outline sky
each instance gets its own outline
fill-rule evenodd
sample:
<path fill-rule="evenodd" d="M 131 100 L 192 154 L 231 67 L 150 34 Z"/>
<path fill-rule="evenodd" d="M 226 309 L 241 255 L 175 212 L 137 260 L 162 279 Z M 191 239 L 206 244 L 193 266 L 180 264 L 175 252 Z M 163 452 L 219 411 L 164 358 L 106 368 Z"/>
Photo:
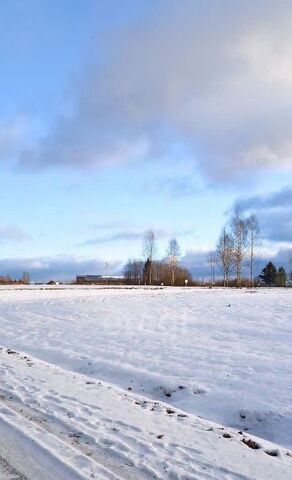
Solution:
<path fill-rule="evenodd" d="M 26 270 L 34 281 L 74 278 L 78 274 L 120 273 L 127 259 L 141 256 L 143 231 L 154 229 L 158 243 L 158 258 L 164 258 L 169 238 L 176 236 L 181 248 L 181 260 L 198 278 L 208 275 L 207 254 L 214 249 L 221 230 L 237 204 L 245 214 L 256 213 L 263 237 L 259 253 L 263 260 L 271 259 L 288 267 L 292 241 L 292 2 L 283 0 L 175 0 L 17 0 L 4 0 L 1 4 L 0 29 L 0 166 L 1 172 L 0 273 L 19 277 Z"/>

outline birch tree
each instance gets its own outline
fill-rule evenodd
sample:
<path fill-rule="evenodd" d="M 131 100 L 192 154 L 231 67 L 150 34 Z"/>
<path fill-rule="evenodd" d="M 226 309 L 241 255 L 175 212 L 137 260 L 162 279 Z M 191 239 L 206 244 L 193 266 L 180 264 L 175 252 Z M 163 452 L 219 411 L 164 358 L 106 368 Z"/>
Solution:
<path fill-rule="evenodd" d="M 223 273 L 224 287 L 228 287 L 229 279 L 229 275 L 234 262 L 233 241 L 232 236 L 227 232 L 225 227 L 221 233 L 217 244 L 216 255 L 217 261 Z"/>
<path fill-rule="evenodd" d="M 148 265 L 148 271 L 149 285 L 153 284 L 152 283 L 153 271 L 153 261 L 156 251 L 156 242 L 155 235 L 153 230 L 149 230 L 145 232 L 145 233 L 143 241 L 143 253 L 146 261 Z"/>
<path fill-rule="evenodd" d="M 215 283 L 215 272 L 216 256 L 216 252 L 212 251 L 208 254 L 208 262 L 210 266 L 210 281 L 211 285 L 214 285 Z"/>
<path fill-rule="evenodd" d="M 239 209 L 236 209 L 234 214 L 231 220 L 231 231 L 233 247 L 234 262 L 236 270 L 236 279 L 237 287 L 241 287 L 241 281 L 242 265 L 245 258 L 247 254 L 248 246 L 248 224 L 247 220 L 242 215 Z"/>
<path fill-rule="evenodd" d="M 173 286 L 175 283 L 175 273 L 177 266 L 180 254 L 180 248 L 178 243 L 176 239 L 172 237 L 169 241 L 167 252 L 167 257 L 168 255 L 170 269 L 171 277 L 171 285 Z"/>
<path fill-rule="evenodd" d="M 250 281 L 250 287 L 252 287 L 254 283 L 253 279 L 254 273 L 254 265 L 255 249 L 259 242 L 259 238 L 260 232 L 259 224 L 257 218 L 253 213 L 247 220 L 248 233 L 249 239 L 249 259 Z"/>

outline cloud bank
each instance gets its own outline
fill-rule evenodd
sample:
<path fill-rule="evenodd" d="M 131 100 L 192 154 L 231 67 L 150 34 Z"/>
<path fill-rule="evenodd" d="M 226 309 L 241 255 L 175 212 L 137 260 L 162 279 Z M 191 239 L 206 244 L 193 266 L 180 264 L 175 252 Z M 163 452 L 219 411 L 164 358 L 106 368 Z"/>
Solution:
<path fill-rule="evenodd" d="M 260 224 L 263 237 L 268 240 L 275 242 L 284 242 L 292 245 L 292 187 L 286 187 L 278 191 L 263 195 L 257 195 L 241 199 L 235 203 L 244 211 L 251 211 L 257 214 Z"/>
<path fill-rule="evenodd" d="M 122 267 L 122 263 L 118 261 L 112 261 L 106 268 L 105 265 L 105 261 L 101 259 L 86 258 L 71 256 L 59 256 L 55 257 L 18 258 L 0 259 L 0 275 L 9 275 L 13 278 L 20 278 L 23 272 L 29 272 L 32 281 L 39 282 L 46 282 L 52 279 L 54 280 L 69 281 L 74 280 L 76 275 L 89 274 L 105 274 L 105 268 L 107 274 L 119 274 Z"/>
<path fill-rule="evenodd" d="M 182 258 L 181 263 L 190 270 L 194 278 L 200 281 L 205 280 L 207 283 L 211 277 L 210 266 L 208 258 L 210 251 L 188 250 Z M 274 250 L 274 252 L 266 252 L 258 253 L 254 261 L 254 267 L 255 275 L 259 274 L 268 261 L 272 261 L 277 267 L 284 266 L 288 273 L 292 272 L 292 247 L 283 248 L 285 247 Z M 223 274 L 218 264 L 215 267 L 215 275 L 217 280 L 222 279 Z M 243 276 L 249 277 L 249 267 L 248 262 L 245 262 L 243 266 Z M 236 277 L 235 271 L 233 271 L 231 277 Z"/>
<path fill-rule="evenodd" d="M 105 60 L 87 69 L 74 91 L 75 105 L 72 115 L 60 115 L 46 136 L 36 145 L 22 153 L 20 163 L 24 168 L 39 169 L 55 166 L 85 168 L 102 165 L 174 157 L 182 150 L 208 179 L 224 181 L 243 176 L 252 169 L 253 173 L 262 168 L 292 168 L 292 28 L 292 5 L 290 0 L 264 0 L 237 2 L 230 0 L 180 1 L 162 0 L 156 3 L 152 14 L 120 31 L 112 32 L 108 41 L 109 47 L 102 47 Z"/>

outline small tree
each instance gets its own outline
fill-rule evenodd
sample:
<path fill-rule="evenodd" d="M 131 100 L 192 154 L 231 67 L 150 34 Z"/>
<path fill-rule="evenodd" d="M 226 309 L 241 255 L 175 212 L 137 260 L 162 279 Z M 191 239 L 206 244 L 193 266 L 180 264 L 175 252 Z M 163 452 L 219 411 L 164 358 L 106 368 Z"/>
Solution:
<path fill-rule="evenodd" d="M 282 265 L 278 270 L 276 280 L 276 285 L 279 287 L 285 287 L 287 284 L 287 276 L 285 268 Z"/>
<path fill-rule="evenodd" d="M 271 261 L 267 263 L 267 264 L 262 270 L 261 274 L 260 275 L 261 280 L 263 281 L 266 286 L 273 286 L 276 284 L 277 278 L 277 270 L 274 264 Z"/>

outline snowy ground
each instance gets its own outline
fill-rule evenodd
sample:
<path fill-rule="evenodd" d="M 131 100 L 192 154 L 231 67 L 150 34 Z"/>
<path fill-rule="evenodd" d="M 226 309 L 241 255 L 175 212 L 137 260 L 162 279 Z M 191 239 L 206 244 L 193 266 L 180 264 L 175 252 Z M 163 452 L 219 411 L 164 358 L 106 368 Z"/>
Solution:
<path fill-rule="evenodd" d="M 29 289 L 1 288 L 0 293 L 0 326 L 1 332 L 0 373 L 0 478 L 25 480 L 82 479 L 189 479 L 292 479 L 292 401 L 292 291 L 284 289 L 251 291 L 195 289 L 124 289 L 78 288 Z M 262 448 L 252 449 L 245 444 L 251 438 Z"/>

